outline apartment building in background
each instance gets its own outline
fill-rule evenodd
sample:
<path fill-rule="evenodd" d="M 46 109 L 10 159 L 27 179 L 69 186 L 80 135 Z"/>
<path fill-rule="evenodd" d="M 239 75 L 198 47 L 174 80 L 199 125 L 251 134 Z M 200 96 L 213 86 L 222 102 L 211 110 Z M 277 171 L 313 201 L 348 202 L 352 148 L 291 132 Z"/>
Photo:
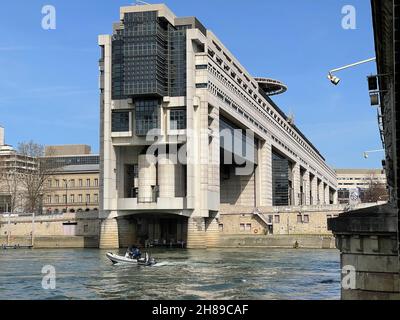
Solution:
<path fill-rule="evenodd" d="M 25 204 L 22 187 L 18 182 L 16 178 L 16 174 L 21 172 L 34 171 L 37 164 L 36 159 L 19 154 L 15 148 L 5 143 L 5 129 L 0 126 L 0 213 L 12 211 L 16 213 L 20 213 L 25 211 Z"/>
<path fill-rule="evenodd" d="M 337 175 L 338 185 L 338 201 L 342 204 L 348 204 L 351 202 L 366 202 L 373 201 L 369 199 L 369 192 L 372 187 L 380 195 L 370 195 L 377 201 L 388 201 L 388 194 L 386 189 L 387 183 L 386 172 L 382 169 L 334 169 Z"/>
<path fill-rule="evenodd" d="M 84 145 L 62 145 L 58 146 L 46 146 L 45 151 L 45 159 L 49 165 L 55 168 L 47 182 L 43 199 L 43 213 L 48 214 L 55 213 L 96 211 L 99 207 L 99 155 L 95 154 L 91 154 L 91 150 L 90 146 Z"/>

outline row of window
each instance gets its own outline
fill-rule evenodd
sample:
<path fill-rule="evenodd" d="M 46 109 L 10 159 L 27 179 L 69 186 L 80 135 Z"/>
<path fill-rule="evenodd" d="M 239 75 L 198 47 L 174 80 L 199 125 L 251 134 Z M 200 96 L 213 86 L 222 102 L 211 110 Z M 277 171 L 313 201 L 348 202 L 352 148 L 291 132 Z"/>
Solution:
<path fill-rule="evenodd" d="M 49 188 L 55 187 L 56 188 L 63 187 L 67 188 L 82 187 L 89 187 L 94 186 L 92 187 L 97 187 L 99 186 L 99 182 L 98 178 L 93 179 L 93 183 L 92 184 L 92 180 L 88 178 L 88 179 L 85 180 L 85 186 L 84 183 L 84 179 L 78 179 L 76 185 L 76 180 L 74 179 L 67 180 L 65 179 L 60 180 L 58 179 L 52 180 L 48 180 L 48 184 L 47 184 Z"/>
<path fill-rule="evenodd" d="M 236 103 L 229 97 L 219 88 L 210 81 L 208 87 L 210 92 L 212 93 L 227 104 L 236 110 L 239 114 L 243 116 L 251 122 L 257 127 L 265 133 L 268 132 L 264 126 L 254 120 L 252 116 L 248 114 L 245 110 Z M 240 99 L 244 99 L 246 104 L 246 102 L 251 104 L 261 112 L 263 112 L 253 104 L 240 92 L 234 87 L 229 89 L 231 89 L 235 94 L 239 96 Z M 297 157 L 295 153 L 280 140 L 272 136 L 273 140 L 279 144 L 283 147 L 290 153 L 294 156 Z M 217 78 L 222 81 L 226 84 L 222 79 L 220 79 L 219 72 L 214 68 L 210 68 L 209 71 L 214 74 Z M 265 118 L 273 124 L 273 120 L 268 117 Z M 308 164 L 300 157 L 301 162 L 305 165 Z M 322 176 L 320 173 L 310 166 L 310 170 L 311 169 L 315 171 Z M 272 110 L 269 108 L 267 110 L 272 114 Z M 278 129 L 282 130 L 279 126 Z"/>
<path fill-rule="evenodd" d="M 305 224 L 310 223 L 310 217 L 307 213 L 303 215 L 299 214 L 298 216 L 297 214 L 297 223 L 300 223 Z M 250 223 L 240 223 L 239 226 L 239 231 L 242 232 L 251 232 L 252 228 L 252 224 Z M 280 224 L 280 215 L 269 215 L 268 218 L 268 222 L 271 223 L 273 219 L 274 223 L 275 224 Z M 220 223 L 219 226 L 219 231 L 223 233 L 224 225 L 225 224 Z M 338 215 L 327 214 L 327 219 L 334 218 L 338 216 Z"/>
<path fill-rule="evenodd" d="M 136 104 L 135 120 L 136 128 L 136 135 L 146 135 L 150 129 L 154 129 L 159 127 L 159 109 L 157 105 L 144 105 Z M 130 111 L 112 111 L 112 132 L 130 132 L 130 124 L 129 115 Z M 186 109 L 172 109 L 169 111 L 170 121 L 170 130 L 182 130 L 186 129 L 187 125 L 186 116 Z"/>
<path fill-rule="evenodd" d="M 250 95 L 254 92 L 249 88 L 250 96 L 253 98 L 268 111 L 280 125 L 300 144 L 310 153 L 317 159 L 319 159 L 319 155 L 317 155 L 315 151 L 294 132 L 288 124 L 269 108 L 267 107 L 266 103 L 261 100 L 255 93 L 253 97 Z M 230 88 L 235 91 L 240 91 L 230 81 L 216 70 L 214 70 L 214 75 L 216 71 L 224 83 Z M 248 102 L 265 116 L 264 111 L 259 108 L 245 96 L 245 100 L 249 100 Z M 216 55 L 211 51 L 211 55 L 209 51 L 209 57 L 212 59 Z M 242 80 L 240 78 L 236 79 L 237 78 L 233 79 L 241 84 Z M 326 164 L 318 160 L 323 166 L 329 170 L 326 165 Z M 242 88 L 247 89 L 248 86 L 244 83 Z M 250 79 L 245 75 L 246 81 L 250 82 Z M 214 67 L 210 66 L 210 71 L 213 71 Z M 212 60 L 218 61 L 218 57 Z M 236 67 L 241 74 L 241 70 Z M 238 94 L 243 94 L 240 92 L 235 92 Z M 233 74 L 231 73 L 230 77 L 232 78 Z M 221 66 L 221 63 L 217 63 L 217 64 Z M 254 88 L 253 82 L 250 83 L 252 84 Z"/>
<path fill-rule="evenodd" d="M 59 194 L 54 196 L 48 195 L 45 199 L 45 203 L 48 204 L 52 204 L 52 203 L 56 204 L 60 204 L 70 203 L 68 204 L 77 203 L 83 203 L 85 202 L 87 204 L 92 202 L 97 204 L 99 200 L 98 194 L 94 194 L 92 199 L 91 194 L 86 194 L 85 199 L 85 201 L 82 200 L 84 199 L 82 194 L 78 194 L 75 198 L 75 194 L 71 194 L 70 196 L 69 194 L 69 200 L 67 203 L 67 195 L 62 195 L 62 198 Z"/>

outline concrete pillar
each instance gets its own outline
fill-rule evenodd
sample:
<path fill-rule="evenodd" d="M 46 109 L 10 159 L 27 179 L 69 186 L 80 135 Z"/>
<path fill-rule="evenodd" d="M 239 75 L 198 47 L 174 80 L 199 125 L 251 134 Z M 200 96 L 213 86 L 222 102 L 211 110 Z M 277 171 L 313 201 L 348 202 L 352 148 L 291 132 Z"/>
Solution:
<path fill-rule="evenodd" d="M 257 202 L 257 206 L 272 206 L 273 203 L 272 198 L 272 147 L 270 141 L 264 141 L 259 143 L 258 156 L 257 179 L 256 188 Z"/>
<path fill-rule="evenodd" d="M 125 248 L 137 243 L 136 232 L 136 224 L 134 224 L 132 220 L 125 219 L 123 218 L 119 218 L 118 220 L 117 218 L 118 230 L 118 234 L 119 246 Z"/>
<path fill-rule="evenodd" d="M 118 226 L 117 219 L 115 218 L 109 218 L 102 220 L 100 227 L 100 243 L 99 245 L 100 249 L 114 249 L 119 248 L 119 243 Z"/>
<path fill-rule="evenodd" d="M 313 205 L 317 205 L 318 203 L 318 188 L 317 177 L 315 176 L 310 176 L 310 180 L 311 194 L 312 199 L 310 200 L 310 204 Z"/>
<path fill-rule="evenodd" d="M 292 204 L 293 205 L 298 206 L 300 203 L 300 180 L 301 182 L 300 175 L 300 165 L 297 163 L 295 163 L 293 167 L 292 174 L 293 172 L 293 181 L 292 179 L 293 187 L 293 194 L 294 200 Z"/>
<path fill-rule="evenodd" d="M 318 178 L 318 205 L 320 205 L 324 204 L 324 183 L 320 180 Z"/>
<path fill-rule="evenodd" d="M 173 164 L 171 160 L 166 157 L 162 156 L 158 160 L 158 172 L 159 192 L 160 198 L 175 198 L 175 180 L 176 164 Z"/>
<path fill-rule="evenodd" d="M 309 171 L 307 171 L 304 173 L 303 180 L 303 188 L 305 203 L 305 205 L 311 205 L 310 192 L 310 175 Z"/>
<path fill-rule="evenodd" d="M 333 202 L 334 204 L 338 204 L 338 194 L 337 190 L 332 191 L 334 192 L 333 197 Z"/>
<path fill-rule="evenodd" d="M 205 222 L 205 218 L 198 217 L 200 218 L 189 218 L 188 220 L 187 237 L 187 248 L 192 249 L 206 248 L 206 239 L 205 234 L 206 236 L 205 228 L 206 230 Z"/>
<path fill-rule="evenodd" d="M 206 244 L 207 248 L 214 248 L 218 246 L 219 242 L 219 227 L 218 221 L 215 217 L 211 217 L 209 218 L 205 218 L 206 236 L 205 235 L 206 240 Z"/>
<path fill-rule="evenodd" d="M 157 182 L 156 180 L 157 176 L 157 171 L 155 163 L 149 163 L 145 154 L 139 155 L 138 160 L 139 181 L 138 182 L 138 198 L 139 202 L 153 202 L 153 186 L 156 186 Z"/>
<path fill-rule="evenodd" d="M 331 204 L 330 203 L 330 197 L 329 186 L 326 184 L 324 184 L 325 188 L 325 193 L 324 198 L 325 202 L 323 202 L 327 205 Z"/>

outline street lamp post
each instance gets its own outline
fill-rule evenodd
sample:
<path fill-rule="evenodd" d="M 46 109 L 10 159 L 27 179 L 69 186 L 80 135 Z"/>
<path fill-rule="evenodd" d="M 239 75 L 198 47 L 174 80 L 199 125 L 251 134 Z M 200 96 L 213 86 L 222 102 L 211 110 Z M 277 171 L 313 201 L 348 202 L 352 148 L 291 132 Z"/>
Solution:
<path fill-rule="evenodd" d="M 381 149 L 377 150 L 365 151 L 363 154 L 365 159 L 368 159 L 370 153 L 375 153 L 382 152 L 386 151 L 384 149 Z"/>
<path fill-rule="evenodd" d="M 333 75 L 333 73 L 346 69 L 363 64 L 374 61 L 376 60 L 375 56 L 374 58 L 372 58 L 364 60 L 351 64 L 338 68 L 333 69 L 329 71 L 328 75 L 328 79 L 330 80 L 332 84 L 337 85 L 339 84 L 340 80 L 341 79 Z"/>

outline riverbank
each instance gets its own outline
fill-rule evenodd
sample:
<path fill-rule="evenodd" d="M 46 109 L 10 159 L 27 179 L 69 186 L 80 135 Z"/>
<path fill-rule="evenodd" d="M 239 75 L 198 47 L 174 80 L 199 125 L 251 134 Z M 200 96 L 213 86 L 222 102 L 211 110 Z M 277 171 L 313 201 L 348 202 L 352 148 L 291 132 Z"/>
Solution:
<path fill-rule="evenodd" d="M 266 236 L 248 235 L 220 235 L 219 241 L 215 248 L 272 248 L 291 249 L 295 248 L 318 249 L 335 249 L 335 241 L 333 236 L 321 235 L 270 235 Z M 98 248 L 99 244 L 99 240 L 98 236 L 39 236 L 34 238 L 34 248 L 45 248 L 49 249 L 66 248 Z M 17 246 L 32 246 L 32 240 L 30 236 L 12 236 L 8 244 L 7 236 L 0 236 L 0 246 L 4 245 Z"/>

